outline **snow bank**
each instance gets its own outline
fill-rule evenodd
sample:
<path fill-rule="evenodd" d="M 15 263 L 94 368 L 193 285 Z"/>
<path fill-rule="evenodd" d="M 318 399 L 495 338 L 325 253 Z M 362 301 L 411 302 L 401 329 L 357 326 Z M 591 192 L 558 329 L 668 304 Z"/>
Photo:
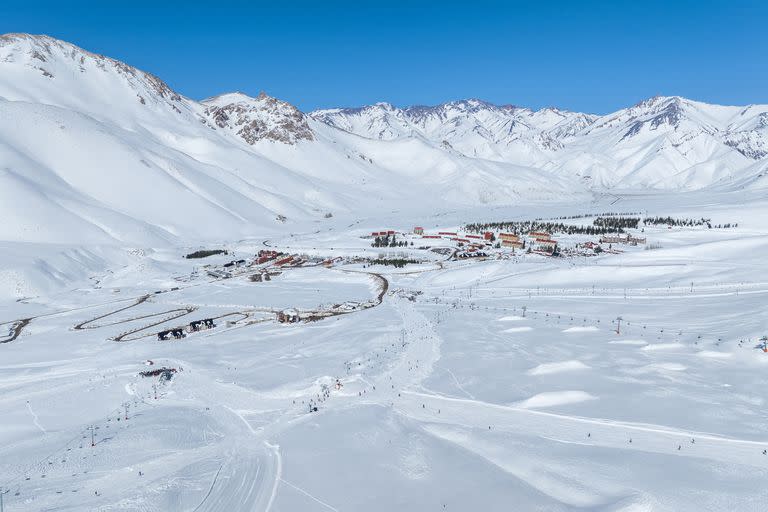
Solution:
<path fill-rule="evenodd" d="M 544 392 L 533 396 L 515 405 L 521 408 L 543 408 L 582 402 L 596 399 L 598 398 L 586 392 L 578 390 L 574 391 Z"/>
<path fill-rule="evenodd" d="M 545 375 L 571 371 L 575 371 L 589 369 L 589 366 L 577 360 L 570 360 L 561 362 L 545 363 L 541 364 L 534 368 L 530 369 L 527 373 L 530 375 Z"/>

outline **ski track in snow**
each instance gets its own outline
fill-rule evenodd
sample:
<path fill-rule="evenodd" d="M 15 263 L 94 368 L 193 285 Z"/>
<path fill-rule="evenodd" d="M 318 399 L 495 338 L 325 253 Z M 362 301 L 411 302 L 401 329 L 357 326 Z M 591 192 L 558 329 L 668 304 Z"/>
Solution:
<path fill-rule="evenodd" d="M 400 389 L 416 388 L 431 374 L 436 363 L 441 357 L 440 347 L 441 340 L 432 323 L 407 300 L 403 299 L 396 299 L 391 302 L 393 307 L 401 317 L 405 331 L 407 344 L 396 365 L 385 372 L 376 380 L 385 390 L 390 379 L 398 384 Z"/>
<path fill-rule="evenodd" d="M 290 482 L 284 479 L 280 478 L 279 481 L 289 486 L 304 495 L 323 506 L 326 508 L 335 512 L 339 512 L 339 510 L 325 502 L 301 488 Z"/>
<path fill-rule="evenodd" d="M 39 419 L 38 416 L 33 410 L 28 400 L 26 403 L 27 408 L 32 416 L 34 425 L 45 434 L 47 434 L 47 430 L 39 423 Z"/>
<path fill-rule="evenodd" d="M 590 445 L 621 449 L 628 449 L 667 454 L 674 453 L 733 464 L 745 464 L 768 469 L 768 461 L 760 450 L 768 448 L 768 442 L 763 442 L 729 438 L 709 434 L 686 431 L 658 425 L 637 424 L 565 415 L 456 398 L 407 391 L 402 393 L 402 399 L 395 402 L 395 410 L 406 416 L 427 423 L 444 423 L 472 429 L 486 429 L 512 432 L 523 435 L 544 437 L 570 443 L 581 443 L 585 441 Z M 692 438 L 697 439 L 694 448 L 687 448 Z M 679 444 L 685 446 L 687 450 L 676 451 Z"/>
<path fill-rule="evenodd" d="M 449 368 L 441 366 L 435 365 L 435 367 L 443 370 L 451 376 L 457 388 L 469 398 L 473 400 L 476 398 L 464 388 L 459 381 L 453 372 Z"/>
<path fill-rule="evenodd" d="M 282 458 L 279 445 L 274 445 L 264 441 L 265 445 L 272 451 L 276 460 L 276 476 L 274 480 L 269 499 L 265 508 L 265 512 L 270 512 L 277 495 L 279 483 L 282 479 Z"/>

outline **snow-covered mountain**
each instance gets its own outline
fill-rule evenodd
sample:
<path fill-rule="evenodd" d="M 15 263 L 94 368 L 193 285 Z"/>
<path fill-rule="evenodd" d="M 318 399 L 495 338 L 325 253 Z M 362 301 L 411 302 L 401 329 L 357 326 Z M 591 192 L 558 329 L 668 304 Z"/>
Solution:
<path fill-rule="evenodd" d="M 353 135 L 316 121 L 289 104 L 263 94 L 254 99 L 235 92 L 199 102 L 183 97 L 155 76 L 118 61 L 43 35 L 9 34 L 0 37 L 0 217 L 0 240 L 72 243 L 120 242 L 142 246 L 244 236 L 258 230 L 280 229 L 283 222 L 323 220 L 327 213 L 364 216 L 406 205 L 445 207 L 446 199 L 454 205 L 507 203 L 525 198 L 535 200 L 587 193 L 568 178 L 553 178 L 548 172 L 507 163 L 479 160 L 439 148 L 425 140 L 378 141 Z"/>
<path fill-rule="evenodd" d="M 433 107 L 417 106 L 400 109 L 386 103 L 379 103 L 364 108 L 322 110 L 311 113 L 312 117 L 332 126 L 367 137 L 385 140 L 419 136 L 472 157 L 523 164 L 539 163 L 546 158 L 546 151 L 560 147 L 562 139 L 592 123 L 596 116 L 551 109 L 536 111 L 509 105 L 499 106 L 475 99 L 451 102 Z"/>
<path fill-rule="evenodd" d="M 314 118 L 332 126 L 366 137 L 382 140 L 420 137 L 438 146 L 472 157 L 520 164 L 580 178 L 595 187 L 647 187 L 667 189 L 696 189 L 727 182 L 745 175 L 759 174 L 765 166 L 763 161 L 768 154 L 768 106 L 730 107 L 706 104 L 677 97 L 655 97 L 628 108 L 603 116 L 571 112 L 550 108 L 534 111 L 507 105 L 499 106 L 478 100 L 456 101 L 433 107 L 418 106 L 401 109 L 385 103 L 360 108 L 319 110 L 309 114 Z"/>
<path fill-rule="evenodd" d="M 707 187 L 763 187 L 768 151 L 768 106 L 725 107 L 660 96 L 604 117 L 549 108 L 537 110 L 473 100 L 456 101 L 433 107 L 399 108 L 383 103 L 356 109 L 331 109 L 304 114 L 294 106 L 262 93 L 256 99 L 234 92 L 199 102 L 182 96 L 157 77 L 126 64 L 46 36 L 8 34 L 0 37 L 0 217 L 0 240 L 43 242 L 115 242 L 148 245 L 248 235 L 259 229 L 281 229 L 283 222 L 321 221 L 329 213 L 360 217 L 407 207 L 430 211 L 440 208 L 570 198 L 589 198 L 593 190 L 613 187 L 628 188 L 696 189 Z"/>

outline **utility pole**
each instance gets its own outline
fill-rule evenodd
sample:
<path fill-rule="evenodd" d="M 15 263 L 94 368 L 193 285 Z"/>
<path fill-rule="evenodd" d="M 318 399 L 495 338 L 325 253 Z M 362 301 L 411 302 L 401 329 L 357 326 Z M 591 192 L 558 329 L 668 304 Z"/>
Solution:
<path fill-rule="evenodd" d="M 94 430 L 95 430 L 93 425 L 92 424 L 90 428 L 91 434 L 91 447 L 94 447 L 95 445 L 95 434 Z"/>
<path fill-rule="evenodd" d="M 124 420 L 128 421 L 128 413 L 129 403 L 125 403 L 124 405 L 125 413 Z"/>

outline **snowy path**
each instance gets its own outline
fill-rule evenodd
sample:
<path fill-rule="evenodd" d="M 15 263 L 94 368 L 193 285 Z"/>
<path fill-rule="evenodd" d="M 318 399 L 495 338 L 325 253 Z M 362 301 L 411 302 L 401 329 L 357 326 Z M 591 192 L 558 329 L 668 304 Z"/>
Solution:
<path fill-rule="evenodd" d="M 262 459 L 251 455 L 247 450 L 243 453 L 233 450 L 215 476 L 211 487 L 203 500 L 195 510 L 199 512 L 229 510 L 266 510 L 258 505 L 263 496 L 264 489 L 270 487 L 269 475 L 266 474 L 267 469 L 263 467 Z"/>
<path fill-rule="evenodd" d="M 391 304 L 401 317 L 404 328 L 404 341 L 407 345 L 401 354 L 398 362 L 391 368 L 382 374 L 377 380 L 381 384 L 385 384 L 391 381 L 395 383 L 395 387 L 402 389 L 416 388 L 427 378 L 432 374 L 435 365 L 441 356 L 440 348 L 441 340 L 432 323 L 422 314 L 416 310 L 410 301 L 403 299 L 394 299 Z"/>
<path fill-rule="evenodd" d="M 266 442 L 262 444 L 255 441 L 259 434 L 242 415 L 235 410 L 225 406 L 236 417 L 226 424 L 232 431 L 229 436 L 229 447 L 226 451 L 226 459 L 214 477 L 210 489 L 195 510 L 199 512 L 227 510 L 260 511 L 270 511 L 277 494 L 277 488 L 282 476 L 282 461 L 278 446 Z"/>

